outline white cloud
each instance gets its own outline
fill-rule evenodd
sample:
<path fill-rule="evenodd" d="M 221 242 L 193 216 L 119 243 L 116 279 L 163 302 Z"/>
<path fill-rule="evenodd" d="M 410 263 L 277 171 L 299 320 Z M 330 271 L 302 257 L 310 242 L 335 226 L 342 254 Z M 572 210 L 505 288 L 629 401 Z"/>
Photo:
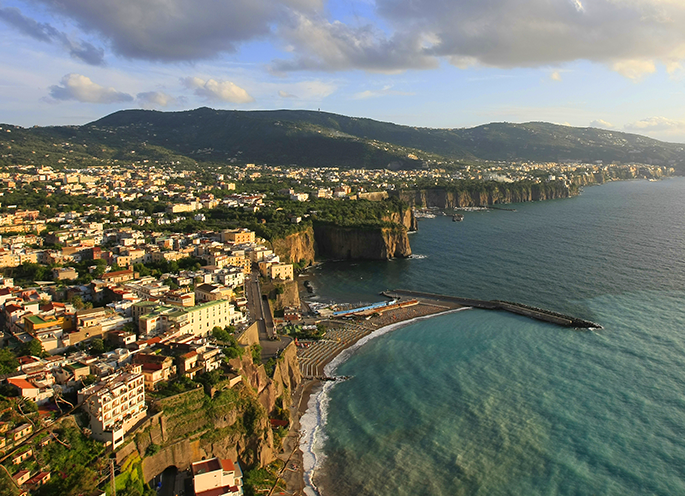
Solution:
<path fill-rule="evenodd" d="M 590 123 L 590 127 L 599 128 L 607 128 L 609 129 L 614 128 L 614 125 L 602 119 L 598 119 L 591 122 Z"/>
<path fill-rule="evenodd" d="M 386 96 L 410 96 L 415 94 L 415 93 L 392 90 L 392 86 L 388 85 L 379 90 L 367 90 L 357 93 L 353 95 L 353 99 L 363 99 L 379 97 Z"/>
<path fill-rule="evenodd" d="M 562 79 L 561 75 L 559 71 L 555 71 L 551 73 L 550 78 L 554 81 L 560 82 Z"/>
<path fill-rule="evenodd" d="M 656 66 L 653 60 L 625 60 L 623 61 L 616 62 L 612 65 L 612 69 L 625 77 L 635 81 L 639 81 L 646 75 L 656 72 Z"/>
<path fill-rule="evenodd" d="M 247 91 L 230 81 L 226 81 L 211 79 L 206 80 L 196 77 L 189 77 L 182 80 L 185 86 L 193 90 L 196 95 L 208 99 L 206 100 L 233 103 L 247 103 L 254 102 L 254 98 L 249 95 Z"/>
<path fill-rule="evenodd" d="M 167 107 L 171 105 L 176 105 L 178 101 L 175 97 L 169 95 L 163 92 L 157 91 L 153 91 L 139 93 L 135 96 L 142 108 L 152 108 Z"/>
<path fill-rule="evenodd" d="M 286 92 L 282 90 L 279 90 L 278 95 L 282 98 L 291 98 L 296 99 L 297 97 L 297 96 Z"/>
<path fill-rule="evenodd" d="M 95 83 L 88 77 L 78 74 L 73 73 L 64 76 L 59 85 L 50 86 L 50 95 L 56 100 L 74 100 L 86 103 L 104 103 L 102 104 L 129 102 L 134 100 L 131 95 L 117 91 L 113 88 L 107 88 Z"/>
<path fill-rule="evenodd" d="M 655 116 L 631 123 L 627 124 L 625 127 L 626 130 L 641 132 L 670 132 L 679 132 L 685 129 L 685 120 L 675 120 L 659 116 Z"/>

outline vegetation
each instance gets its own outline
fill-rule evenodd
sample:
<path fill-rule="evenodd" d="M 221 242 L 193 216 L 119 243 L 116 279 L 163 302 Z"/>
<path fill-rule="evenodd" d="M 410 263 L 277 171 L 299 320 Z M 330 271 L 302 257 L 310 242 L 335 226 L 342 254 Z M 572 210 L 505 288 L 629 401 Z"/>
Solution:
<path fill-rule="evenodd" d="M 448 164 L 479 159 L 553 161 L 568 158 L 587 161 L 601 160 L 649 163 L 655 161 L 682 160 L 680 145 L 662 142 L 636 135 L 590 128 L 576 128 L 543 123 L 493 123 L 469 129 L 440 129 L 418 128 L 321 112 L 283 110 L 267 112 L 228 111 L 202 108 L 191 111 L 167 113 L 138 110 L 120 111 L 81 127 L 49 127 L 25 129 L 7 125 L 11 133 L 4 133 L 0 145 L 11 146 L 12 153 L 0 158 L 0 165 L 24 164 L 49 165 L 59 168 L 67 157 L 71 163 L 86 166 L 115 164 L 119 161 L 147 160 L 151 163 L 172 164 L 184 168 L 194 168 L 199 163 L 267 163 L 275 165 L 330 166 L 380 168 L 392 163 L 405 168 L 416 168 L 425 160 Z"/>

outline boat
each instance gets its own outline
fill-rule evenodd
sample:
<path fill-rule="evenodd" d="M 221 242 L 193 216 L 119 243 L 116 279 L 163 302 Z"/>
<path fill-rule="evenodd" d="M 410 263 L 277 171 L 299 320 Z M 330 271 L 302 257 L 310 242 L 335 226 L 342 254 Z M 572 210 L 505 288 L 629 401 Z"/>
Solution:
<path fill-rule="evenodd" d="M 464 217 L 464 215 L 462 214 L 454 214 L 452 218 L 453 222 L 459 222 L 463 221 Z"/>

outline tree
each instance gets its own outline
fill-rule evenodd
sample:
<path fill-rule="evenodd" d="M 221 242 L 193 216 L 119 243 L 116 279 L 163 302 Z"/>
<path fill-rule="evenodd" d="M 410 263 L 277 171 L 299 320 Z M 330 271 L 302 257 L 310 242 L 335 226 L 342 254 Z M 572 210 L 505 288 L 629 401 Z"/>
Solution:
<path fill-rule="evenodd" d="M 93 354 L 97 354 L 97 355 L 101 354 L 105 352 L 105 346 L 104 341 L 100 338 L 94 338 L 91 344 L 90 351 Z"/>
<path fill-rule="evenodd" d="M 19 356 L 33 356 L 40 357 L 45 354 L 42 344 L 38 339 L 33 339 L 25 343 L 20 347 L 20 351 Z"/>
<path fill-rule="evenodd" d="M 79 296 L 73 296 L 69 301 L 74 307 L 76 310 L 80 310 L 84 309 L 84 304 L 82 298 Z"/>
<path fill-rule="evenodd" d="M 7 348 L 2 348 L 0 351 L 0 375 L 8 374 L 15 371 L 19 365 L 19 363 L 12 351 Z"/>
<path fill-rule="evenodd" d="M 220 328 L 221 327 L 215 327 L 212 331 L 212 335 L 216 340 L 224 342 L 228 342 L 232 336 L 225 330 Z"/>

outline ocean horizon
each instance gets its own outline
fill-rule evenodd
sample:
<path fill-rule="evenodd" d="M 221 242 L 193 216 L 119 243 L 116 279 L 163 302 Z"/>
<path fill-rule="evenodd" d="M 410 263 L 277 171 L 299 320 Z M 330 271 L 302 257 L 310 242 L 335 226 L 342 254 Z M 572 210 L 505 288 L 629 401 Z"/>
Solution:
<path fill-rule="evenodd" d="M 415 257 L 405 260 L 324 263 L 309 274 L 318 301 L 380 302 L 379 290 L 404 288 L 483 299 L 506 299 L 534 305 L 598 322 L 605 328 L 597 331 L 572 330 L 502 312 L 469 310 L 392 326 L 344 353 L 328 366 L 327 372 L 350 376 L 348 381 L 325 384 L 311 399 L 302 423 L 310 494 L 316 489 L 324 496 L 351 494 L 672 494 L 685 492 L 685 403 L 681 393 L 685 380 L 685 339 L 680 333 L 685 324 L 684 213 L 685 178 L 658 182 L 636 181 L 611 183 L 586 189 L 579 198 L 512 205 L 517 211 L 468 212 L 462 223 L 453 223 L 449 217 L 420 220 L 419 231 L 410 238 Z"/>

